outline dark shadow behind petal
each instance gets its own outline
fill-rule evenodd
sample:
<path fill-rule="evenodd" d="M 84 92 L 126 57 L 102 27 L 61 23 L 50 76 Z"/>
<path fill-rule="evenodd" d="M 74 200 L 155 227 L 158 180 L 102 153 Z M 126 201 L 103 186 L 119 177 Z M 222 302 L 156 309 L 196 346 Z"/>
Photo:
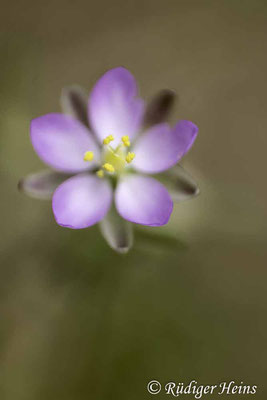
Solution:
<path fill-rule="evenodd" d="M 111 248 L 119 253 L 127 253 L 133 245 L 133 231 L 131 223 L 130 223 L 119 216 L 114 205 L 114 203 L 109 212 L 105 218 L 99 224 L 101 232 L 106 241 Z"/>
<path fill-rule="evenodd" d="M 34 198 L 45 200 L 51 199 L 54 191 L 62 182 L 70 177 L 70 175 L 54 171 L 48 170 L 44 170 L 39 172 L 31 174 L 20 180 L 18 184 L 18 189 L 22 192 Z"/>
<path fill-rule="evenodd" d="M 144 117 L 144 127 L 148 127 L 166 121 L 170 114 L 173 108 L 176 99 L 176 95 L 174 91 L 168 89 L 164 89 L 155 95 L 148 104 Z"/>
<path fill-rule="evenodd" d="M 191 176 L 184 168 L 178 165 L 165 172 L 155 177 L 160 180 L 165 186 L 170 194 L 174 202 L 178 202 L 186 200 L 191 198 L 197 196 L 200 192 L 199 188 L 197 184 Z"/>
<path fill-rule="evenodd" d="M 63 113 L 70 115 L 78 120 L 88 127 L 89 127 L 88 112 L 87 113 L 88 103 L 88 97 L 86 93 L 83 88 L 77 85 L 67 87 L 63 88 L 61 95 L 60 101 Z"/>

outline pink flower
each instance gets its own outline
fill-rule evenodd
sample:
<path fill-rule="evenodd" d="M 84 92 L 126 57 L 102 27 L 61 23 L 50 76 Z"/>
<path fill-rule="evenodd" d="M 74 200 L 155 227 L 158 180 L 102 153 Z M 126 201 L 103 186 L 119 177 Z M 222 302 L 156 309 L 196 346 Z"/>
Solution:
<path fill-rule="evenodd" d="M 181 120 L 173 128 L 163 121 L 171 102 L 172 94 L 166 90 L 146 108 L 144 102 L 138 95 L 137 86 L 134 78 L 127 69 L 120 67 L 108 71 L 98 80 L 90 94 L 87 113 L 86 99 L 79 88 L 67 90 L 63 97 L 63 109 L 72 115 L 56 113 L 44 115 L 31 121 L 31 140 L 36 153 L 53 170 L 31 175 L 20 182 L 20 186 L 26 193 L 39 198 L 52 197 L 52 206 L 55 218 L 59 225 L 74 229 L 86 228 L 101 221 L 102 232 L 111 246 L 122 252 L 129 247 L 123 243 L 125 238 L 114 235 L 114 214 L 117 226 L 123 226 L 122 218 L 127 221 L 148 226 L 160 226 L 167 223 L 173 210 L 173 198 L 189 197 L 196 194 L 198 190 L 191 178 L 179 167 L 179 186 L 173 170 L 169 173 L 169 179 L 176 187 L 176 194 L 169 192 L 163 184 L 152 176 L 166 171 L 175 166 L 191 147 L 197 135 L 198 129 L 193 122 Z"/>

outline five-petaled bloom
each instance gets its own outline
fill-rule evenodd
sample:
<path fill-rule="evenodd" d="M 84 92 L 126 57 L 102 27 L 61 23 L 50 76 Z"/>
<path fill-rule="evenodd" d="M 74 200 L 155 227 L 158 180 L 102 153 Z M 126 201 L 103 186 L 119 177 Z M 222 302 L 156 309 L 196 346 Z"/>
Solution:
<path fill-rule="evenodd" d="M 138 97 L 137 85 L 133 76 L 127 69 L 120 67 L 108 71 L 97 81 L 90 95 L 88 105 L 85 106 L 85 98 L 79 88 L 73 88 L 65 91 L 63 97 L 63 109 L 66 113 L 51 113 L 32 120 L 30 130 L 32 144 L 40 159 L 50 166 L 53 170 L 31 175 L 20 182 L 20 187 L 33 196 L 43 198 L 52 197 L 52 208 L 57 223 L 62 226 L 74 229 L 86 228 L 102 221 L 102 230 L 110 245 L 120 251 L 126 250 L 129 246 L 123 236 L 123 224 L 129 224 L 121 219 L 134 223 L 150 226 L 160 226 L 167 223 L 173 210 L 173 202 L 178 191 L 178 199 L 195 195 L 198 190 L 191 178 L 179 170 L 180 177 L 169 172 L 169 182 L 173 181 L 170 193 L 163 184 L 152 176 L 163 172 L 175 166 L 191 147 L 197 135 L 198 129 L 194 123 L 184 120 L 180 121 L 172 128 L 164 121 L 170 104 L 171 92 L 162 92 L 146 108 L 142 99 Z M 121 226 L 116 228 L 119 220 Z"/>

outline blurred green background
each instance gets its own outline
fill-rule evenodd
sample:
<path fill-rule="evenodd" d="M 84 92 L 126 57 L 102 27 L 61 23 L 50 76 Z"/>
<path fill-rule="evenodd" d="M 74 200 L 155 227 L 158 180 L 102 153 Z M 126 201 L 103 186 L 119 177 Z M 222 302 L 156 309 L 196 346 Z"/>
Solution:
<path fill-rule="evenodd" d="M 1 251 L 0 288 L 0 398 L 4 400 L 121 400 L 149 399 L 145 386 L 152 378 L 164 383 L 171 381 L 189 383 L 193 378 L 200 383 L 214 384 L 229 380 L 258 386 L 256 399 L 266 399 L 266 232 L 267 204 L 266 200 L 267 92 L 267 2 L 258 0 L 185 0 L 43 1 L 5 1 L 1 3 L 0 100 Z M 183 164 L 200 184 L 201 196 L 176 206 L 170 224 L 163 228 L 143 229 L 136 233 L 134 249 L 122 257 L 110 250 L 99 234 L 98 227 L 77 231 L 60 228 L 53 219 L 50 202 L 39 202 L 17 192 L 17 180 L 29 173 L 44 168 L 32 149 L 29 137 L 29 122 L 34 117 L 58 110 L 61 87 L 76 83 L 89 90 L 100 75 L 108 69 L 122 64 L 132 71 L 139 82 L 142 96 L 148 100 L 158 89 L 171 88 L 177 91 L 179 99 L 173 118 L 191 119 L 200 127 L 199 137 Z M 154 398 L 165 399 L 163 392 Z M 238 399 L 253 397 L 239 395 Z"/>

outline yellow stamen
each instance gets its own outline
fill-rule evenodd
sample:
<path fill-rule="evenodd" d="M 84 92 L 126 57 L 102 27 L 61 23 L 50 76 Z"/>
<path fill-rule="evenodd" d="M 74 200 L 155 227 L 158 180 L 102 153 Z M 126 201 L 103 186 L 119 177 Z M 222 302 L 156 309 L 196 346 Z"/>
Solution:
<path fill-rule="evenodd" d="M 108 145 L 110 142 L 114 140 L 114 139 L 113 135 L 108 135 L 105 139 L 104 137 L 103 143 L 104 145 Z"/>
<path fill-rule="evenodd" d="M 130 142 L 129 136 L 127 135 L 124 136 L 123 135 L 121 139 L 124 145 L 124 146 L 129 147 L 131 143 Z"/>
<path fill-rule="evenodd" d="M 99 178 L 103 178 L 104 176 L 104 171 L 102 170 L 98 170 L 96 173 Z"/>
<path fill-rule="evenodd" d="M 113 166 L 114 165 L 112 165 L 109 163 L 104 163 L 102 167 L 107 171 L 111 173 L 113 173 L 115 170 Z"/>
<path fill-rule="evenodd" d="M 92 161 L 94 157 L 94 153 L 91 151 L 87 151 L 84 155 L 84 161 Z"/>
<path fill-rule="evenodd" d="M 125 159 L 127 163 L 131 163 L 131 162 L 135 157 L 135 153 L 131 152 L 128 152 L 128 153 Z"/>

